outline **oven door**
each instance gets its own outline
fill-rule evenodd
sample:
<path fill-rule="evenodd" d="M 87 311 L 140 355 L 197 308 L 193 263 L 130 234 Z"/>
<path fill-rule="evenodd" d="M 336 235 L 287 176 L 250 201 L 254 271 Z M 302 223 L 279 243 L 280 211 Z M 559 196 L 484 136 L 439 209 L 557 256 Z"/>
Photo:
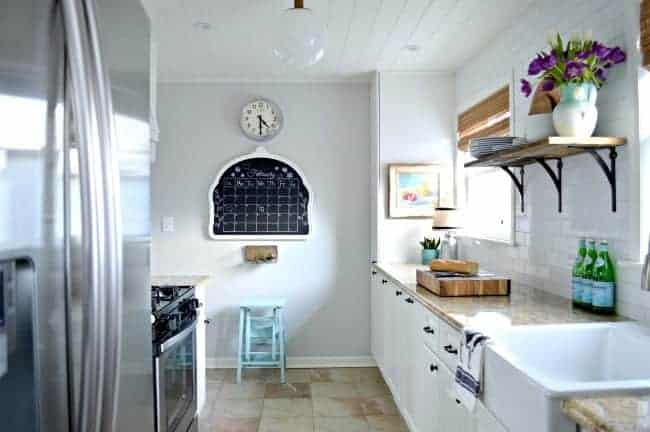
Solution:
<path fill-rule="evenodd" d="M 191 426 L 197 411 L 196 368 L 196 323 L 192 323 L 192 325 L 162 344 L 159 349 L 160 353 L 155 359 L 156 399 L 156 432 L 186 432 Z"/>

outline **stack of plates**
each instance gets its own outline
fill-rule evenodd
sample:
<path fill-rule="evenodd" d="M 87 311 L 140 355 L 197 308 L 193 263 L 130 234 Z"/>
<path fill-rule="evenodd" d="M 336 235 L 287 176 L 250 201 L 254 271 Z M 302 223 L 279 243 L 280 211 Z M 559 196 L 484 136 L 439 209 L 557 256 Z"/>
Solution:
<path fill-rule="evenodd" d="M 487 137 L 483 138 L 478 138 L 470 140 L 470 153 L 473 157 L 477 158 L 489 155 L 495 152 L 517 146 L 525 143 L 525 139 L 516 137 Z"/>

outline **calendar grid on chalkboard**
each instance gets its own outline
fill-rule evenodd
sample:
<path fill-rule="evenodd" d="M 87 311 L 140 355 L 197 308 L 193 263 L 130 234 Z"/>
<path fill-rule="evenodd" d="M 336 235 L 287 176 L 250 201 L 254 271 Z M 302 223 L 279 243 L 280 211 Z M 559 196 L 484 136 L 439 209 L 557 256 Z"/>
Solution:
<path fill-rule="evenodd" d="M 218 180 L 212 192 L 213 208 L 212 236 L 216 238 L 220 236 L 304 236 L 309 234 L 309 191 L 299 172 L 289 164 L 272 157 L 258 156 L 242 160 L 229 166 Z"/>

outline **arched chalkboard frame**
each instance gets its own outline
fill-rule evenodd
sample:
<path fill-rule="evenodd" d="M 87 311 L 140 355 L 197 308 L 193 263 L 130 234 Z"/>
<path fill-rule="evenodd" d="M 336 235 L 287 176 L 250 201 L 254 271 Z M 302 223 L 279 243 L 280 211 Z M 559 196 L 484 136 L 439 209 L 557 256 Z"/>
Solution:
<path fill-rule="evenodd" d="M 313 219 L 312 213 L 313 195 L 312 190 L 302 170 L 290 160 L 270 153 L 262 147 L 258 147 L 255 152 L 241 156 L 230 161 L 219 171 L 210 188 L 208 197 L 210 217 L 208 229 L 210 238 L 217 240 L 305 240 L 312 231 Z M 238 188 L 233 194 L 233 186 Z"/>

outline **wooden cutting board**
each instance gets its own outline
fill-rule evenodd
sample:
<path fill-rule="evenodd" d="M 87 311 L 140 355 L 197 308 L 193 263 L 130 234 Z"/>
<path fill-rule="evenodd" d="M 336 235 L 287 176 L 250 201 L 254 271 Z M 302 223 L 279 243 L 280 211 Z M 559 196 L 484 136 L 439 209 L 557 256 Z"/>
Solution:
<path fill-rule="evenodd" d="M 451 275 L 448 273 L 436 273 L 429 271 L 417 269 L 417 280 L 418 284 L 435 294 L 442 297 L 481 296 L 508 296 L 510 293 L 510 288 L 511 280 L 505 278 L 493 275 L 481 274 L 474 276 Z"/>

